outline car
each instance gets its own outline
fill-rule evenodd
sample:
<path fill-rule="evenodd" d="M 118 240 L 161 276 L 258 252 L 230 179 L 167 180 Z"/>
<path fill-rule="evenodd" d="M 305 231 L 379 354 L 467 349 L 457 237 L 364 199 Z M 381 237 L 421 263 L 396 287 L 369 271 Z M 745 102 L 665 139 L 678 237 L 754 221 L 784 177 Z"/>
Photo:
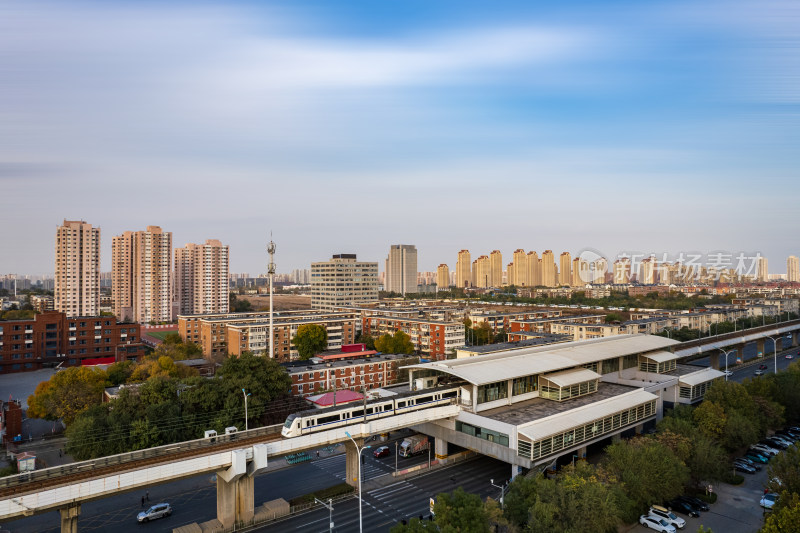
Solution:
<path fill-rule="evenodd" d="M 765 364 L 760 364 L 758 368 L 761 370 L 767 370 L 768 368 L 769 367 Z"/>
<path fill-rule="evenodd" d="M 700 517 L 699 512 L 689 503 L 680 499 L 675 499 L 668 502 L 667 503 L 666 507 L 673 511 L 680 512 L 689 516 L 690 517 Z"/>
<path fill-rule="evenodd" d="M 776 447 L 782 450 L 786 450 L 790 446 L 794 443 L 792 443 L 774 435 L 763 440 L 764 443 L 773 447 Z"/>
<path fill-rule="evenodd" d="M 700 511 L 705 511 L 703 512 L 709 511 L 709 507 L 707 503 L 700 499 L 696 497 L 690 496 L 680 496 L 678 499 L 687 503 L 693 506 L 695 510 Z"/>
<path fill-rule="evenodd" d="M 726 377 L 728 377 L 733 376 L 733 372 L 728 370 L 723 371 L 723 373 Z"/>
<path fill-rule="evenodd" d="M 137 514 L 137 521 L 140 523 L 145 523 L 152 520 L 161 518 L 172 515 L 172 509 L 169 503 L 159 503 L 152 506 L 148 509 Z"/>
<path fill-rule="evenodd" d="M 755 444 L 750 447 L 751 449 L 766 453 L 770 456 L 774 456 L 778 454 L 779 450 L 764 444 Z"/>
<path fill-rule="evenodd" d="M 662 518 L 646 515 L 641 515 L 639 521 L 644 527 L 660 532 L 671 533 L 676 533 L 676 529 L 665 520 Z"/>
<path fill-rule="evenodd" d="M 759 463 L 766 464 L 769 460 L 764 456 L 760 454 L 752 452 L 749 452 L 744 455 L 745 458 L 749 459 L 754 462 Z"/>
<path fill-rule="evenodd" d="M 753 467 L 744 463 L 735 461 L 733 464 L 733 468 L 738 472 L 750 474 L 755 474 L 757 470 Z"/>
<path fill-rule="evenodd" d="M 734 463 L 739 462 L 747 465 L 753 468 L 757 471 L 761 471 L 762 467 L 758 464 L 744 457 L 734 459 Z"/>
<path fill-rule="evenodd" d="M 376 458 L 388 457 L 390 454 L 390 450 L 388 446 L 381 446 L 374 450 L 373 455 Z"/>
<path fill-rule="evenodd" d="M 652 505 L 649 510 L 649 515 L 664 519 L 666 521 L 671 525 L 679 529 L 683 529 L 686 524 L 685 520 L 681 518 L 662 506 Z"/>
<path fill-rule="evenodd" d="M 755 376 L 760 376 L 764 375 L 764 371 L 760 369 L 756 369 L 754 373 Z"/>
<path fill-rule="evenodd" d="M 787 354 L 785 357 L 785 359 L 792 360 L 794 356 L 791 354 Z"/>
<path fill-rule="evenodd" d="M 766 509 L 772 509 L 778 498 L 778 494 L 768 493 L 761 497 L 759 504 Z"/>

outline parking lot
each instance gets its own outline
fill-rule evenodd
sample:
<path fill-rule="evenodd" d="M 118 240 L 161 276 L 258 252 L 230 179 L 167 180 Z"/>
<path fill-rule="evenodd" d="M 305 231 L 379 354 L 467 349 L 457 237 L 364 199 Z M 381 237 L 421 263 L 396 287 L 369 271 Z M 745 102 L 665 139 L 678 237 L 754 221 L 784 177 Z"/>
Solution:
<path fill-rule="evenodd" d="M 683 531 L 696 532 L 701 525 L 717 532 L 755 533 L 762 527 L 764 519 L 764 510 L 759 506 L 759 501 L 763 494 L 767 478 L 767 465 L 763 465 L 762 470 L 751 475 L 743 474 L 745 481 L 742 485 L 736 486 L 721 484 L 713 486 L 713 490 L 718 496 L 716 503 L 710 505 L 710 511 L 701 513 L 701 517 L 691 518 L 681 513 L 675 513 L 686 521 L 686 526 Z M 638 524 L 631 532 L 641 532 L 652 531 Z"/>

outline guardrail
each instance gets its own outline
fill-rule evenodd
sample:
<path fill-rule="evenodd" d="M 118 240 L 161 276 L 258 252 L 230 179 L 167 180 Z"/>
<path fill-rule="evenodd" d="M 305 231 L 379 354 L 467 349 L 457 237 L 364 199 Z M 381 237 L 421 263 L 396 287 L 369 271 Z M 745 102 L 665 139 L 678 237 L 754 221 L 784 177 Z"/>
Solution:
<path fill-rule="evenodd" d="M 230 434 L 220 435 L 213 437 L 179 442 L 162 446 L 93 459 L 0 478 L 0 491 L 39 481 L 50 481 L 57 478 L 78 475 L 82 476 L 90 472 L 95 475 L 99 469 L 137 463 L 142 461 L 155 462 L 151 460 L 195 451 L 201 449 L 212 451 L 216 448 L 223 448 L 261 437 L 280 434 L 282 424 L 278 424 Z"/>

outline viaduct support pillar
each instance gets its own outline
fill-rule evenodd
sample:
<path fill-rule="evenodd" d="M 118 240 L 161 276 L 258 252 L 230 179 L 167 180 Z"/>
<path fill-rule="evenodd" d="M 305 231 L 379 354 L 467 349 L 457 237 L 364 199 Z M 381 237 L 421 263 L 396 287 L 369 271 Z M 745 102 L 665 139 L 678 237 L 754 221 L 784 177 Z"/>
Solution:
<path fill-rule="evenodd" d="M 435 440 L 435 456 L 437 461 L 441 464 L 446 464 L 448 456 L 448 442 L 441 438 L 437 437 Z"/>
<path fill-rule="evenodd" d="M 353 487 L 358 487 L 359 461 L 360 460 L 358 452 L 355 445 L 351 440 L 345 441 L 346 461 L 346 482 Z M 358 439 L 355 439 L 359 448 L 363 448 L 364 441 L 363 437 Z"/>
<path fill-rule="evenodd" d="M 757 353 L 763 356 L 765 351 L 765 339 L 761 338 L 763 339 L 759 339 L 756 341 L 757 349 Z M 743 356 L 739 356 L 742 357 L 743 360 Z"/>
<path fill-rule="evenodd" d="M 798 346 L 800 338 L 800 330 L 796 330 L 791 333 L 791 347 L 794 348 Z"/>
<path fill-rule="evenodd" d="M 242 523 L 247 517 L 249 508 L 249 517 L 252 521 L 254 504 L 253 481 L 252 477 L 247 476 L 246 450 L 233 450 L 232 455 L 232 464 L 228 469 L 217 472 L 217 519 L 225 529 L 233 528 L 238 523 Z"/>
<path fill-rule="evenodd" d="M 78 518 L 80 514 L 80 504 L 75 503 L 59 509 L 61 524 L 61 533 L 78 533 Z"/>
<path fill-rule="evenodd" d="M 710 365 L 709 366 L 714 369 L 719 370 L 720 368 L 720 355 L 717 351 L 713 352 L 709 355 L 709 361 Z"/>

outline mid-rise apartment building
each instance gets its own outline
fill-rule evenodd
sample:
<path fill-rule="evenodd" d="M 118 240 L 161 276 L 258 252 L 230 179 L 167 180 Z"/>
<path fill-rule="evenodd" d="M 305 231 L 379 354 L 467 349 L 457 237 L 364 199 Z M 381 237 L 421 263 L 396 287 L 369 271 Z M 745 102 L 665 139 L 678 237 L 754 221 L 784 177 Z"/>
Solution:
<path fill-rule="evenodd" d="M 172 303 L 173 299 L 172 278 L 172 232 L 165 232 L 158 226 L 148 226 L 145 231 L 126 232 L 112 239 L 112 294 L 114 314 L 122 320 L 132 320 L 140 323 L 159 322 L 168 322 L 172 320 Z"/>
<path fill-rule="evenodd" d="M 131 323 L 118 323 L 116 318 L 108 316 L 78 317 L 69 317 L 63 312 L 51 311 L 35 315 L 34 319 L 0 321 L 0 374 L 37 370 L 60 363 L 64 366 L 78 366 L 90 364 L 108 364 L 116 361 L 139 360 L 146 352 L 140 338 L 140 325 Z"/>
<path fill-rule="evenodd" d="M 229 313 L 228 273 L 229 269 L 229 248 L 218 240 L 208 240 L 203 244 L 186 244 L 184 248 L 175 248 L 175 274 L 174 278 L 175 294 L 175 301 L 178 313 L 187 314 Z"/>
<path fill-rule="evenodd" d="M 408 334 L 417 351 L 421 356 L 435 360 L 446 359 L 448 354 L 454 354 L 456 349 L 464 344 L 465 334 L 465 328 L 463 323 L 458 321 L 444 321 L 422 318 L 399 317 L 381 315 L 377 316 L 362 316 L 362 332 L 376 338 L 386 334 L 392 335 L 400 330 Z"/>
<path fill-rule="evenodd" d="M 378 301 L 378 262 L 358 262 L 356 254 L 335 254 L 330 261 L 311 263 L 311 304 L 313 309 L 325 309 L 334 310 L 340 307 L 366 304 Z"/>
<path fill-rule="evenodd" d="M 84 221 L 65 221 L 57 228 L 55 246 L 55 264 L 54 309 L 64 313 L 68 316 L 83 316 L 99 314 L 100 285 L 100 228 L 94 227 Z"/>
<path fill-rule="evenodd" d="M 305 396 L 326 391 L 339 390 L 346 390 L 358 391 L 384 387 L 396 383 L 398 376 L 398 366 L 411 356 L 394 354 L 383 354 L 379 356 L 363 357 L 354 359 L 350 358 L 339 360 L 326 358 L 321 362 L 313 362 L 309 361 L 305 364 L 296 363 L 286 368 L 292 380 L 292 394 Z"/>
<path fill-rule="evenodd" d="M 404 245 L 392 245 L 385 263 L 385 271 L 386 277 L 384 287 L 386 291 L 398 293 L 403 295 L 417 292 L 417 248 L 413 245 Z"/>

